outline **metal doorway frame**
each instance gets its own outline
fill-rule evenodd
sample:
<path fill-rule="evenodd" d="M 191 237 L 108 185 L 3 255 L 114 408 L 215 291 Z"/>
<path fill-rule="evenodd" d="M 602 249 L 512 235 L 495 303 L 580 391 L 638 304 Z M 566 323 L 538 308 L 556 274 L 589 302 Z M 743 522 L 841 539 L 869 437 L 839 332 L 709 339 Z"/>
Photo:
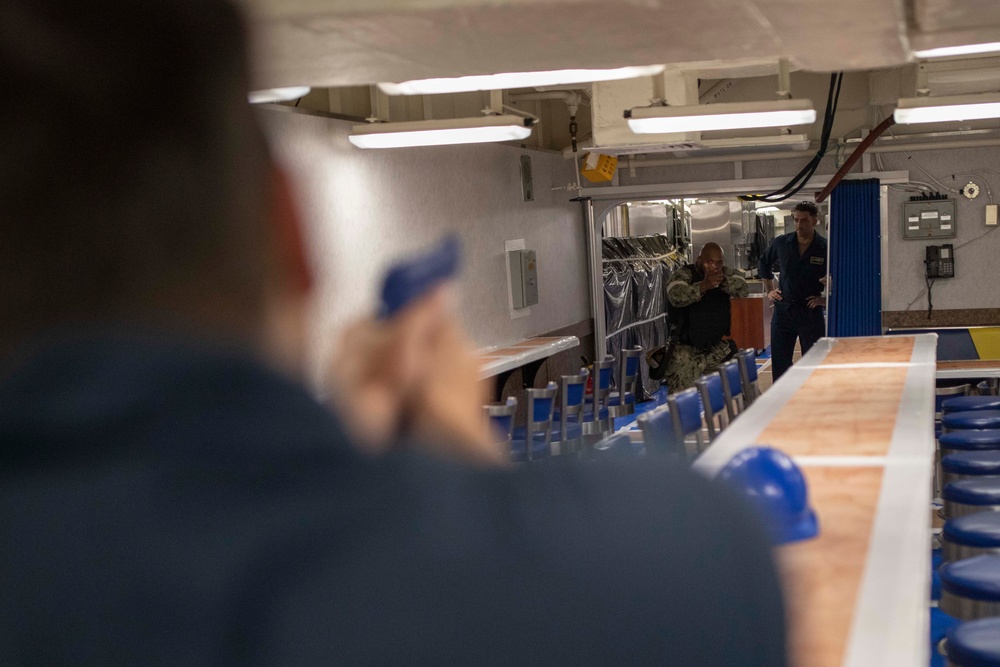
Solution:
<path fill-rule="evenodd" d="M 767 192 L 784 186 L 784 179 L 758 179 L 680 183 L 671 183 L 636 186 L 592 188 L 593 192 L 574 199 L 582 204 L 587 247 L 588 271 L 594 339 L 594 359 L 601 359 L 606 352 L 606 335 L 603 276 L 603 222 L 609 211 L 615 207 L 631 201 L 704 197 L 733 197 L 750 192 Z M 881 263 L 883 306 L 886 302 L 888 287 L 887 254 L 888 233 L 887 184 L 908 183 L 910 179 L 909 171 L 887 172 L 858 172 L 850 174 L 844 178 L 879 178 L 881 186 Z M 813 176 L 802 191 L 807 195 L 812 194 L 822 189 L 833 176 Z M 828 294 L 834 289 L 831 281 Z"/>

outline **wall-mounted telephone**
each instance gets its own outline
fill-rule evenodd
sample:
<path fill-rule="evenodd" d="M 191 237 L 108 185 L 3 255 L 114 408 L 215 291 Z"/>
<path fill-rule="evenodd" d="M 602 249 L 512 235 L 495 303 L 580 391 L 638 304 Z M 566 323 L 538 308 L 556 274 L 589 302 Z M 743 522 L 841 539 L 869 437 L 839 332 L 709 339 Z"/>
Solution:
<path fill-rule="evenodd" d="M 954 251 L 952 243 L 942 245 L 932 245 L 926 246 L 926 255 L 925 262 L 927 278 L 949 278 L 954 277 Z"/>

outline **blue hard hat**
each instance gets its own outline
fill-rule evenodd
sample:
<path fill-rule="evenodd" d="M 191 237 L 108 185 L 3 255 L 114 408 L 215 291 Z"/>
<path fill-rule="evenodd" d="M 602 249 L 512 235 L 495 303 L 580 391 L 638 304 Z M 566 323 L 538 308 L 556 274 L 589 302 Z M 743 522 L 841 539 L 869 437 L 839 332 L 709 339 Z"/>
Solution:
<path fill-rule="evenodd" d="M 779 450 L 770 447 L 754 446 L 741 451 L 730 460 L 719 473 L 719 478 L 728 484 L 739 493 L 747 497 L 763 518 L 776 545 L 815 537 L 819 532 L 816 514 L 809 505 L 807 485 L 801 471 L 791 458 Z"/>

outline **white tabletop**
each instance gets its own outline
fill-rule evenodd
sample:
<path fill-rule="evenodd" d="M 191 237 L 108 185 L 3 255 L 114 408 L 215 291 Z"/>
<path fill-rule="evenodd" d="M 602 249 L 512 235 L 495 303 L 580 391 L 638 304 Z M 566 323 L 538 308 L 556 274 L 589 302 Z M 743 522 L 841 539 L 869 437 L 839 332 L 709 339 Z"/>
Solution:
<path fill-rule="evenodd" d="M 937 379 L 983 379 L 1000 377 L 1000 360 L 978 360 L 938 361 L 936 375 Z"/>
<path fill-rule="evenodd" d="M 830 637 L 798 637 L 798 664 L 852 666 L 923 665 L 928 663 L 930 560 L 930 508 L 934 453 L 933 425 L 936 334 L 912 335 L 912 352 L 906 362 L 889 353 L 880 359 L 879 349 L 888 349 L 890 337 L 847 339 L 831 363 L 828 357 L 839 341 L 825 337 L 726 429 L 694 464 L 694 468 L 712 477 L 737 452 L 764 439 L 781 440 L 808 477 L 827 485 L 817 490 L 826 504 L 817 508 L 822 539 L 824 522 L 832 529 L 849 527 L 857 520 L 871 526 L 870 535 L 860 535 L 858 554 L 848 549 L 844 560 L 856 559 L 856 575 L 849 574 L 850 562 L 807 578 L 813 584 L 833 579 L 833 587 L 858 591 L 855 596 L 819 591 L 815 597 L 832 599 L 834 604 L 853 599 L 853 608 L 841 610 L 847 629 L 844 640 L 831 648 Z M 839 487 L 835 468 L 846 474 L 853 468 L 875 485 L 867 505 L 852 506 L 852 490 Z M 780 547 L 800 572 L 809 572 L 812 561 L 827 569 L 830 564 L 806 546 Z M 835 610 L 791 604 L 793 612 L 809 618 L 799 619 L 801 627 L 816 631 Z M 800 406 L 827 406 L 817 425 L 812 415 L 799 413 Z M 884 414 L 896 415 L 875 424 L 870 420 L 875 402 Z M 847 347 L 866 352 L 855 356 L 842 354 Z M 881 391 L 875 378 L 885 378 L 886 391 Z M 825 651 L 804 650 L 820 644 Z M 775 419 L 788 406 L 780 424 Z"/>
<path fill-rule="evenodd" d="M 579 346 L 579 339 L 573 335 L 563 337 L 540 337 L 528 339 L 502 348 L 480 350 L 479 355 L 483 361 L 479 371 L 481 379 L 498 375 L 504 372 L 513 370 L 531 362 L 547 358 L 561 351 Z"/>

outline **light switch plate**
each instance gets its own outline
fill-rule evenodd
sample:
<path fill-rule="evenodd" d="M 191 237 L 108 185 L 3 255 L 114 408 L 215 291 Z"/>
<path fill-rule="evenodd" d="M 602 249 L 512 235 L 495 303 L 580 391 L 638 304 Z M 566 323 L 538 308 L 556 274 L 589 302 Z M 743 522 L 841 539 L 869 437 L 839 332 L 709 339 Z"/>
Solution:
<path fill-rule="evenodd" d="M 510 318 L 517 319 L 529 316 L 532 308 L 528 307 L 517 309 L 514 308 L 512 293 L 512 280 L 508 258 L 508 253 L 513 250 L 522 250 L 526 249 L 525 239 L 506 240 L 503 258 L 503 262 L 505 266 L 507 282 L 506 289 Z"/>

